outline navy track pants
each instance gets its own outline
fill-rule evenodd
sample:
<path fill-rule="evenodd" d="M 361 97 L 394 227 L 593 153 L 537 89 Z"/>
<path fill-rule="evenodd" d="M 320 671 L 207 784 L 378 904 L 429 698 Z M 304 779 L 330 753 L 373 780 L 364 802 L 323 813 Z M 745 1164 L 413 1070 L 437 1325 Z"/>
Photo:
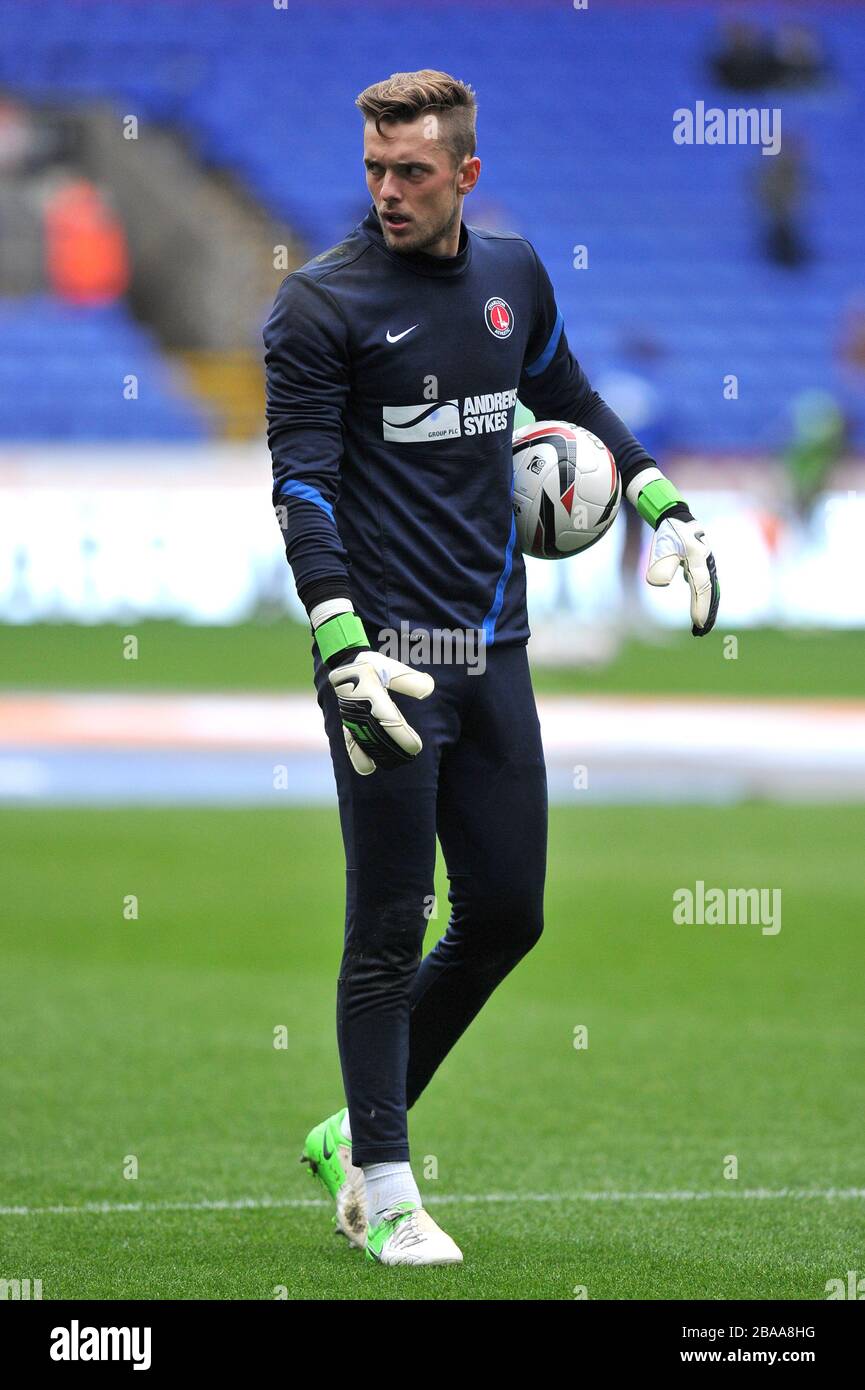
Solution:
<path fill-rule="evenodd" d="M 473 674 L 467 665 L 413 664 L 435 677 L 436 691 L 424 701 L 393 697 L 424 742 L 421 754 L 403 767 L 362 777 L 353 770 L 346 752 L 336 697 L 314 647 L 315 681 L 333 759 L 346 861 L 345 939 L 337 990 L 337 1037 L 353 1142 L 353 1161 L 358 1164 L 408 1160 L 407 1111 L 498 984 L 536 942 L 542 931 L 547 835 L 547 781 L 538 720 L 525 645 L 487 646 L 484 674 Z M 446 932 L 424 958 L 421 951 L 433 904 L 436 836 L 441 845 L 449 881 L 450 916 Z"/>

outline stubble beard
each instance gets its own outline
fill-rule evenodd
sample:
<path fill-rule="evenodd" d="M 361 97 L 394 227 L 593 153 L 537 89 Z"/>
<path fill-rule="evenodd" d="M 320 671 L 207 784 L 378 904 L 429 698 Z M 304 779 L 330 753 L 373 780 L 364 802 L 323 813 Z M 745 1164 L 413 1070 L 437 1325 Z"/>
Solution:
<path fill-rule="evenodd" d="M 446 219 L 437 227 L 425 235 L 422 234 L 419 240 L 412 240 L 409 245 L 397 240 L 389 243 L 390 249 L 407 254 L 412 253 L 423 252 L 451 233 L 459 218 L 460 207 L 459 200 L 455 195 L 452 209 Z"/>

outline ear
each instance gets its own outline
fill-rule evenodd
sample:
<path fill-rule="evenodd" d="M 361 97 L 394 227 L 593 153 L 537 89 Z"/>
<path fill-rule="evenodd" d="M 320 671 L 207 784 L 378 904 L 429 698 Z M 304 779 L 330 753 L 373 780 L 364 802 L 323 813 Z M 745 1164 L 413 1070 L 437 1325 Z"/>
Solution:
<path fill-rule="evenodd" d="M 477 184 L 481 168 L 481 160 L 476 157 L 466 157 L 459 169 L 457 187 L 459 193 L 464 195 L 472 191 Z"/>

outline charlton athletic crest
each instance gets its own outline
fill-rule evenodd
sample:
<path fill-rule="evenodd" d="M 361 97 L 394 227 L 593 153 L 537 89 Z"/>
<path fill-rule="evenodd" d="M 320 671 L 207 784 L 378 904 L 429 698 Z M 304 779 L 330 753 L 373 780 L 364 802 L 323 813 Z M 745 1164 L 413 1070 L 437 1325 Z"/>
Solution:
<path fill-rule="evenodd" d="M 513 330 L 513 312 L 505 300 L 499 297 L 495 297 L 488 300 L 485 306 L 485 321 L 490 333 L 499 338 L 506 338 L 510 336 Z"/>

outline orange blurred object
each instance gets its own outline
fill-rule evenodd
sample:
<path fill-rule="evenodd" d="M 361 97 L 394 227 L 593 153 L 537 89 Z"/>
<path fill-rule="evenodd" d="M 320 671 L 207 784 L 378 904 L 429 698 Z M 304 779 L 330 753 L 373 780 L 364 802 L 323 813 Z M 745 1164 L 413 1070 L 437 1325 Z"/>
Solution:
<path fill-rule="evenodd" d="M 121 221 L 93 184 L 85 179 L 63 185 L 49 200 L 45 212 L 46 268 L 50 288 L 63 299 L 80 304 L 97 304 L 111 302 L 125 294 L 129 284 L 129 258 L 126 238 Z"/>

